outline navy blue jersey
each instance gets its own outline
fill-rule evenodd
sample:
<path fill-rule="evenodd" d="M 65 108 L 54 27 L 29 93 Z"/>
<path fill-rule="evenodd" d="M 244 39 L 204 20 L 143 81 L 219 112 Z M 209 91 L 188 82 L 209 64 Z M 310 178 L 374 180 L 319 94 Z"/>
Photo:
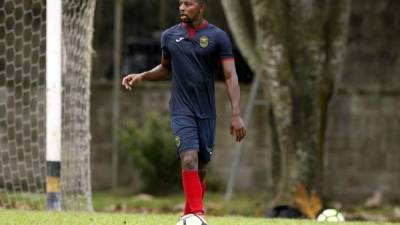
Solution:
<path fill-rule="evenodd" d="M 229 60 L 233 59 L 232 49 L 230 40 L 226 33 L 217 27 L 205 21 L 200 27 L 194 29 L 183 23 L 174 26 L 168 29 L 163 33 L 161 38 L 162 58 L 162 65 L 171 68 L 172 74 L 172 87 L 170 103 L 171 116 L 184 115 L 194 116 L 200 118 L 216 118 L 215 105 L 214 82 L 216 66 L 223 60 Z"/>

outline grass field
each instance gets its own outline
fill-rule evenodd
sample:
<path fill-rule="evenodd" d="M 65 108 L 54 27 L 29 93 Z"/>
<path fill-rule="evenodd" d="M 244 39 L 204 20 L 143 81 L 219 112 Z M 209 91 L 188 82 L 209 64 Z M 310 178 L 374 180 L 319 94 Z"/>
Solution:
<path fill-rule="evenodd" d="M 0 205 L 0 225 L 4 224 L 15 225 L 68 225 L 96 225 L 100 224 L 109 225 L 174 225 L 182 211 L 184 200 L 182 194 L 173 194 L 166 196 L 152 196 L 134 195 L 125 191 L 119 192 L 109 192 L 95 193 L 93 198 L 94 208 L 97 213 L 79 213 L 75 212 L 65 213 L 53 213 L 42 211 L 23 211 L 24 209 L 39 210 L 43 207 L 26 207 L 26 204 L 16 205 L 17 210 L 7 210 Z M 308 220 L 274 220 L 262 218 L 268 209 L 266 203 L 268 201 L 267 196 L 260 196 L 257 198 L 250 195 L 237 194 L 229 203 L 223 201 L 223 195 L 216 193 L 209 193 L 206 197 L 207 219 L 210 225 L 311 225 L 334 224 L 336 223 L 324 223 Z M 390 217 L 397 208 L 393 206 L 391 207 L 383 207 L 373 210 L 360 207 L 349 208 L 344 212 L 346 218 L 356 220 L 370 220 L 370 222 L 353 222 L 339 223 L 346 225 L 355 225 L 400 224 L 400 223 L 379 223 L 375 221 L 394 221 L 399 222 L 398 217 Z"/>
<path fill-rule="evenodd" d="M 62 213 L 40 212 L 25 211 L 5 210 L 0 210 L 0 225 L 11 225 L 173 225 L 177 222 L 178 215 L 139 214 L 95 213 Z M 212 225 L 311 225 L 334 224 L 338 223 L 324 223 L 307 220 L 284 220 L 241 217 L 211 217 L 207 218 L 209 224 Z M 374 225 L 381 224 L 394 225 L 395 223 L 360 222 L 346 222 L 339 224 L 346 225 Z"/>
<path fill-rule="evenodd" d="M 112 212 L 135 213 L 141 213 L 170 214 L 181 212 L 183 208 L 179 208 L 178 206 L 183 207 L 184 202 L 184 197 L 182 193 L 153 197 L 150 199 L 145 199 L 131 194 L 103 192 L 104 193 L 94 193 L 93 200 L 94 208 L 96 212 Z M 230 214 L 235 215 L 239 215 L 249 217 L 259 216 L 263 215 L 266 210 L 266 207 L 264 197 L 258 197 L 241 195 L 237 194 L 229 203 L 224 202 L 222 194 L 212 193 L 207 193 L 205 201 L 205 205 L 208 215 L 219 216 Z"/>

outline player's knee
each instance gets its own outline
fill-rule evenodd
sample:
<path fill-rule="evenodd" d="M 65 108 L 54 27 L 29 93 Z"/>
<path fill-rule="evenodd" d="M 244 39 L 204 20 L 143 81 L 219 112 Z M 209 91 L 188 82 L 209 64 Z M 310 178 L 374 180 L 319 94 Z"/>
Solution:
<path fill-rule="evenodd" d="M 185 170 L 197 170 L 198 168 L 198 161 L 196 157 L 192 155 L 186 155 L 188 156 L 184 156 L 181 158 L 182 162 L 182 169 Z"/>

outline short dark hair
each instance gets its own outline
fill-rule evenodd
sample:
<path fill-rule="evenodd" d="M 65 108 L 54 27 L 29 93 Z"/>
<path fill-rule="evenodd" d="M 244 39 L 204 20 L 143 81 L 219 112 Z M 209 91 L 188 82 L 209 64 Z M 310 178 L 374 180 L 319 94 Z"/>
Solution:
<path fill-rule="evenodd" d="M 195 0 L 200 4 L 206 4 L 207 2 L 207 0 Z"/>

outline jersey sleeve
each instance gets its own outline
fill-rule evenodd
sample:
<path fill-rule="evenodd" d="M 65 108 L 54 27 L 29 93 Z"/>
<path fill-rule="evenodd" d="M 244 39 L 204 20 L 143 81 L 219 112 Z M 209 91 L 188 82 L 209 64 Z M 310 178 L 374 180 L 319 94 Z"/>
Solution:
<path fill-rule="evenodd" d="M 217 34 L 217 41 L 219 48 L 219 56 L 222 61 L 227 60 L 233 60 L 234 58 L 231 41 L 227 34 L 224 31 L 220 30 Z"/>
<path fill-rule="evenodd" d="M 165 32 L 164 32 L 161 37 L 161 53 L 162 51 L 161 59 L 161 64 L 164 66 L 169 68 L 170 66 L 171 57 L 168 49 L 166 45 L 166 40 L 167 36 Z"/>

